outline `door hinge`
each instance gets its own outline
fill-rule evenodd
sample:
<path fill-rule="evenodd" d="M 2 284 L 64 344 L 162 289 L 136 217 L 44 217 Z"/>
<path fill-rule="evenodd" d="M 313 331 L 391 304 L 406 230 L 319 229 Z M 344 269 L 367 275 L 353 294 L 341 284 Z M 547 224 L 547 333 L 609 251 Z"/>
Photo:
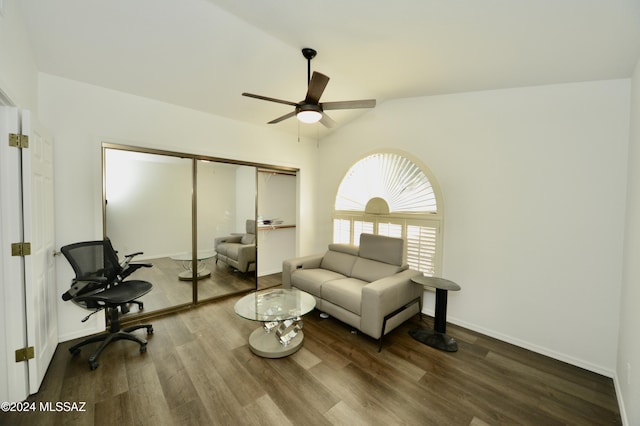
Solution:
<path fill-rule="evenodd" d="M 29 139 L 28 135 L 26 135 L 10 133 L 9 136 L 9 146 L 11 147 L 24 148 L 28 148 L 29 146 Z"/>
<path fill-rule="evenodd" d="M 21 243 L 12 243 L 11 246 L 11 252 L 12 256 L 27 256 L 31 254 L 31 244 L 28 242 L 23 242 Z"/>
<path fill-rule="evenodd" d="M 15 351 L 15 359 L 16 363 L 19 362 L 28 361 L 29 359 L 33 359 L 35 356 L 34 346 L 29 346 L 31 347 L 22 348 Z"/>

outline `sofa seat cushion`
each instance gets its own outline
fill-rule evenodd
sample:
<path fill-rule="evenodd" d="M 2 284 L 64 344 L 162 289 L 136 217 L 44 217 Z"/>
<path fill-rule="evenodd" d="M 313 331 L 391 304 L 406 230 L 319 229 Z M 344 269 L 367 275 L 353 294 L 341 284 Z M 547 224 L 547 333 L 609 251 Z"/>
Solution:
<path fill-rule="evenodd" d="M 291 285 L 301 290 L 320 298 L 322 297 L 321 288 L 325 282 L 338 279 L 344 278 L 344 275 L 338 273 L 327 269 L 297 269 L 291 273 Z"/>
<path fill-rule="evenodd" d="M 218 255 L 224 256 L 226 257 L 227 256 L 227 252 L 229 245 L 229 243 L 221 243 L 216 247 L 216 251 Z"/>
<path fill-rule="evenodd" d="M 238 259 L 239 255 L 239 250 L 244 246 L 237 243 L 222 243 L 217 248 L 217 252 L 223 254 L 223 255 L 234 259 Z"/>
<path fill-rule="evenodd" d="M 352 270 L 351 276 L 367 282 L 372 282 L 385 277 L 391 276 L 407 268 L 405 266 L 401 266 L 389 264 L 368 259 L 362 258 L 357 258 Z"/>
<path fill-rule="evenodd" d="M 355 314 L 360 315 L 361 311 L 362 288 L 368 284 L 367 282 L 354 278 L 342 278 L 325 282 L 322 286 L 322 298 L 327 301 L 339 306 Z"/>

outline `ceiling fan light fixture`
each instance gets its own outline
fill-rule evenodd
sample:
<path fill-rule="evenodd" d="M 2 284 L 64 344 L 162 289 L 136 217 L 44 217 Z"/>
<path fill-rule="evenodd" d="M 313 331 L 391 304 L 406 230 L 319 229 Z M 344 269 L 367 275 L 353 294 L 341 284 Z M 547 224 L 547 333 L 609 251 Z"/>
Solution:
<path fill-rule="evenodd" d="M 318 122 L 322 117 L 322 113 L 320 107 L 317 105 L 307 104 L 309 105 L 301 105 L 297 110 L 296 115 L 299 121 L 305 123 L 310 124 Z"/>

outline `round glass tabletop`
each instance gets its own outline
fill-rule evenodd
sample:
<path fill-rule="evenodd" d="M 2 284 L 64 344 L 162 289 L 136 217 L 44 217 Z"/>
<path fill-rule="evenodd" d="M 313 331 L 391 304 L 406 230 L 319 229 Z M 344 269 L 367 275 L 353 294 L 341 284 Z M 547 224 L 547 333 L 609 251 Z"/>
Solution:
<path fill-rule="evenodd" d="M 216 256 L 216 252 L 213 250 L 199 250 L 196 254 L 196 260 L 201 261 L 212 258 Z M 190 252 L 185 252 L 175 255 L 171 256 L 171 260 L 182 261 L 193 261 L 193 254 Z"/>
<path fill-rule="evenodd" d="M 274 321 L 283 321 L 296 318 L 304 315 L 314 309 L 316 303 L 315 298 L 311 295 L 296 289 L 270 289 L 251 293 L 241 298 L 235 305 L 235 312 L 240 316 L 246 319 L 265 322 Z"/>

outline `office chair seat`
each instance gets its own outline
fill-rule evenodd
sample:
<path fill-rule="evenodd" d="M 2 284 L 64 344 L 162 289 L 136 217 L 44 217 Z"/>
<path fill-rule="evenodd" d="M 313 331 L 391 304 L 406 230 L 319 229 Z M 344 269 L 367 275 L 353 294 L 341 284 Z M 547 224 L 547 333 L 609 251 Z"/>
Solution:
<path fill-rule="evenodd" d="M 132 280 L 125 281 L 126 285 L 118 285 L 96 293 L 85 296 L 79 296 L 74 299 L 78 302 L 89 301 L 102 302 L 106 304 L 118 305 L 128 303 L 148 293 L 152 288 L 152 284 L 146 281 Z"/>

